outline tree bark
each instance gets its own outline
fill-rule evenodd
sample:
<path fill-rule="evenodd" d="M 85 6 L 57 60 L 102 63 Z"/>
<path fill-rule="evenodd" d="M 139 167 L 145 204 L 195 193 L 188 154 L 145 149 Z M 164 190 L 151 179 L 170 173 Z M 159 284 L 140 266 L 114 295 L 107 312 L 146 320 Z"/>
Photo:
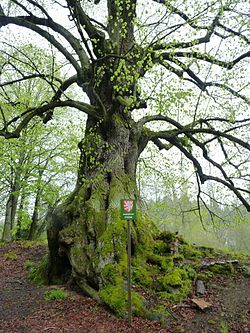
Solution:
<path fill-rule="evenodd" d="M 17 208 L 19 194 L 18 193 L 20 189 L 20 186 L 16 180 L 15 183 L 12 188 L 7 201 L 6 205 L 5 216 L 4 227 L 2 235 L 2 241 L 10 241 L 12 238 L 12 230 L 14 226 Z"/>
<path fill-rule="evenodd" d="M 48 218 L 49 264 L 49 279 L 53 283 L 66 278 L 71 274 L 83 291 L 88 295 L 100 301 L 98 292 L 110 284 L 115 285 L 117 276 L 124 279 L 127 273 L 126 264 L 127 222 L 120 219 L 120 200 L 125 197 L 135 198 L 139 204 L 139 199 L 136 182 L 136 166 L 140 153 L 144 147 L 141 138 L 139 129 L 131 119 L 126 119 L 126 115 L 113 114 L 108 120 L 98 123 L 89 118 L 87 122 L 86 136 L 79 145 L 81 152 L 78 177 L 76 188 L 65 203 L 57 207 Z M 135 257 L 141 247 L 148 247 L 150 235 L 150 228 L 145 228 L 145 220 L 139 215 L 137 220 L 132 227 L 132 253 Z M 116 272 L 113 276 L 109 270 Z"/>
<path fill-rule="evenodd" d="M 21 151 L 18 160 L 17 164 L 12 168 L 11 177 L 12 177 L 10 187 L 10 191 L 8 199 L 6 205 L 5 216 L 4 227 L 2 235 L 2 241 L 10 241 L 12 238 L 12 229 L 14 228 L 17 209 L 18 201 L 20 195 L 21 185 L 22 168 L 24 161 L 25 157 L 25 153 Z"/>
<path fill-rule="evenodd" d="M 40 205 L 41 197 L 41 192 L 40 188 L 38 188 L 36 194 L 35 200 L 32 217 L 31 221 L 30 230 L 29 228 L 28 240 L 32 240 L 36 239 L 37 232 L 39 221 L 39 213 L 38 213 Z"/>
<path fill-rule="evenodd" d="M 21 239 L 26 237 L 23 236 L 22 225 L 22 214 L 24 209 L 26 197 L 26 193 L 24 189 L 21 194 L 21 196 L 19 206 L 17 220 L 16 227 L 16 231 L 15 238 L 16 240 Z"/>

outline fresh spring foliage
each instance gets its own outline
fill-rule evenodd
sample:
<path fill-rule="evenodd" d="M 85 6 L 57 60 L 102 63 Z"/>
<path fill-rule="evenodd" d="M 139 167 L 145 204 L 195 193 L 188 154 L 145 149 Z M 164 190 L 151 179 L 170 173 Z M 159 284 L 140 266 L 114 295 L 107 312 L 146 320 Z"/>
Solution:
<path fill-rule="evenodd" d="M 249 104 L 249 48 L 250 40 L 249 17 L 250 6 L 245 0 L 195 1 L 187 0 L 180 2 L 173 0 L 93 0 L 87 1 L 77 0 L 47 1 L 43 3 L 31 0 L 2 0 L 0 8 L 1 70 L 5 75 L 0 84 L 3 106 L 0 111 L 0 136 L 8 140 L 22 137 L 22 133 L 36 120 L 46 127 L 59 114 L 70 108 L 72 113 L 66 111 L 72 125 L 83 123 L 76 117 L 77 111 L 87 115 L 84 137 L 79 142 L 80 155 L 76 185 L 66 200 L 54 207 L 48 215 L 49 276 L 52 283 L 72 273 L 79 287 L 88 295 L 108 305 L 121 316 L 125 315 L 126 274 L 126 225 L 120 220 L 119 209 L 120 200 L 124 197 L 137 198 L 139 209 L 136 222 L 132 226 L 132 242 L 133 266 L 137 273 L 141 267 L 144 274 L 137 274 L 137 285 L 143 284 L 143 275 L 147 275 L 147 288 L 156 293 L 159 310 L 161 299 L 177 301 L 189 293 L 193 276 L 192 267 L 181 266 L 182 255 L 187 254 L 195 261 L 199 254 L 183 243 L 183 254 L 175 259 L 169 251 L 169 239 L 159 239 L 158 231 L 144 212 L 142 199 L 136 181 L 140 162 L 154 157 L 157 167 L 165 164 L 168 178 L 174 185 L 176 173 L 179 180 L 190 175 L 194 186 L 197 212 L 201 220 L 203 207 L 209 210 L 208 201 L 229 204 L 250 211 L 249 192 L 249 135 L 250 131 Z M 47 94 L 40 99 L 32 98 L 32 104 L 19 104 L 13 94 L 21 84 L 37 82 L 44 84 Z M 39 43 L 48 51 L 43 61 L 34 66 L 33 60 L 29 55 L 29 45 L 22 54 L 22 47 L 26 34 L 30 33 L 31 54 Z M 151 310 L 144 298 L 137 294 L 134 301 L 135 313 L 143 315 Z M 151 281 L 157 272 L 157 284 Z M 17 42 L 17 36 L 25 36 Z"/>
<path fill-rule="evenodd" d="M 0 172 L 1 182 L 0 193 L 2 206 L 0 207 L 1 215 L 6 217 L 3 221 L 5 227 L 2 236 L 2 240 L 8 240 L 12 237 L 33 239 L 39 237 L 46 227 L 44 220 L 47 212 L 71 190 L 76 177 L 77 161 L 78 157 L 77 146 L 83 131 L 83 127 L 70 123 L 64 112 L 59 115 L 55 115 L 54 120 L 46 126 L 41 127 L 39 122 L 35 118 L 23 132 L 20 140 L 12 139 L 7 141 L 0 137 L 0 158 L 2 167 Z M 14 90 L 6 87 L 0 96 L 1 108 L 5 113 L 5 122 L 10 117 L 24 111 L 27 108 L 32 108 L 33 104 L 43 100 L 51 95 L 43 81 L 36 80 L 31 84 L 25 81 L 16 86 Z M 5 80 L 10 80 L 12 76 L 11 66 L 18 66 L 20 71 L 27 74 L 33 67 L 48 70 L 51 62 L 43 60 L 46 53 L 38 47 L 33 48 L 30 43 L 21 47 L 19 51 L 15 48 L 6 49 L 6 58 L 10 63 L 4 63 L 4 58 L 0 59 L 5 70 L 2 76 Z M 15 108 L 10 112 L 10 103 Z M 56 69 L 58 76 L 60 69 Z M 29 52 L 29 57 L 24 56 Z"/>

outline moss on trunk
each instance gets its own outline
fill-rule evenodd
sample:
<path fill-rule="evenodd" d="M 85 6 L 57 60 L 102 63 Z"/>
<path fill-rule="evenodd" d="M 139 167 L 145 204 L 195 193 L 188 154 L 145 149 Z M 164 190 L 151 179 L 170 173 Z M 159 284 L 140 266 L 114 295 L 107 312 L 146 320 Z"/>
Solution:
<path fill-rule="evenodd" d="M 136 182 L 136 165 L 140 152 L 138 136 L 138 129 L 124 120 L 126 119 L 117 114 L 111 118 L 109 125 L 113 128 L 107 132 L 107 123 L 91 124 L 91 128 L 87 127 L 86 136 L 80 145 L 81 155 L 77 185 L 75 190 L 65 203 L 57 207 L 49 218 L 48 236 L 49 244 L 49 280 L 54 283 L 69 278 L 69 274 L 86 294 L 94 298 L 99 302 L 107 304 L 117 315 L 124 316 L 127 310 L 127 222 L 120 219 L 120 200 L 129 197 L 137 200 L 137 219 L 131 226 L 132 242 L 132 268 L 133 284 L 141 288 L 146 288 L 149 292 L 156 291 L 160 299 L 165 291 L 164 297 L 169 295 L 173 286 L 173 280 L 189 280 L 189 274 L 186 269 L 176 268 L 172 258 L 167 258 L 170 247 L 169 240 L 165 236 L 155 241 L 154 236 L 157 231 L 150 221 L 146 218 L 140 208 L 140 202 Z M 132 294 L 134 313 L 147 316 L 154 312 L 142 295 L 141 296 L 134 287 Z M 179 282 L 177 293 L 179 298 L 187 294 L 190 283 Z"/>

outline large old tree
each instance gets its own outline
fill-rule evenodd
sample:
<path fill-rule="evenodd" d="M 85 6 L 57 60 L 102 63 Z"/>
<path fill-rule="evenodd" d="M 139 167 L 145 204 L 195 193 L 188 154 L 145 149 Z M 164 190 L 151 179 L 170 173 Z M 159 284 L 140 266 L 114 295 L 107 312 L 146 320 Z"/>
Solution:
<path fill-rule="evenodd" d="M 161 151 L 166 151 L 165 158 L 178 150 L 193 164 L 197 179 L 198 203 L 202 201 L 202 189 L 209 181 L 230 191 L 234 197 L 250 211 L 249 192 L 249 134 L 250 124 L 247 74 L 250 54 L 249 4 L 240 0 L 201 1 L 135 0 L 60 0 L 56 1 L 18 0 L 2 0 L 0 7 L 1 54 L 3 59 L 1 63 L 1 93 L 8 103 L 8 107 L 1 107 L 1 122 L 0 135 L 6 138 L 18 138 L 34 117 L 39 117 L 45 125 L 61 107 L 75 108 L 87 115 L 85 136 L 78 146 L 81 152 L 77 183 L 67 201 L 57 207 L 49 218 L 48 234 L 50 254 L 50 280 L 54 281 L 71 274 L 80 287 L 88 294 L 107 303 L 118 291 L 126 274 L 126 223 L 120 220 L 119 211 L 120 199 L 124 197 L 136 198 L 140 208 L 140 202 L 136 182 L 136 174 L 138 159 L 150 142 Z M 9 48 L 15 48 L 18 54 L 18 45 L 13 36 L 24 36 L 28 34 L 30 41 L 48 47 L 48 55 L 55 54 L 64 66 L 61 70 L 66 78 L 58 77 L 53 65 L 46 71 L 40 71 L 35 59 L 25 55 L 25 62 L 30 64 L 29 70 L 21 73 L 15 58 L 15 66 Z M 39 104 L 33 101 L 33 107 L 17 106 L 17 102 L 9 99 L 8 90 L 26 80 L 44 80 L 51 89 L 52 97 Z M 132 250 L 135 266 L 140 263 L 139 257 L 145 259 L 150 250 L 153 230 L 140 212 L 132 231 Z M 78 86 L 85 99 L 80 97 L 76 99 L 69 92 L 72 86 Z M 4 81 L 5 70 L 12 72 L 12 81 Z"/>

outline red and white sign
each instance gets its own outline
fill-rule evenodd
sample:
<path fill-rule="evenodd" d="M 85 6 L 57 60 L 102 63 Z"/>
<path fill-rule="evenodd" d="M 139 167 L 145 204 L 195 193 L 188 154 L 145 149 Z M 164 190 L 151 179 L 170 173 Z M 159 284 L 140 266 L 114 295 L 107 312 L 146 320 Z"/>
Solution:
<path fill-rule="evenodd" d="M 132 212 L 134 204 L 134 201 L 132 200 L 124 200 L 123 203 L 123 207 L 125 212 L 129 213 Z"/>
<path fill-rule="evenodd" d="M 136 200 L 130 199 L 123 199 L 121 200 L 120 211 L 120 215 L 122 220 L 135 220 L 136 218 Z"/>

